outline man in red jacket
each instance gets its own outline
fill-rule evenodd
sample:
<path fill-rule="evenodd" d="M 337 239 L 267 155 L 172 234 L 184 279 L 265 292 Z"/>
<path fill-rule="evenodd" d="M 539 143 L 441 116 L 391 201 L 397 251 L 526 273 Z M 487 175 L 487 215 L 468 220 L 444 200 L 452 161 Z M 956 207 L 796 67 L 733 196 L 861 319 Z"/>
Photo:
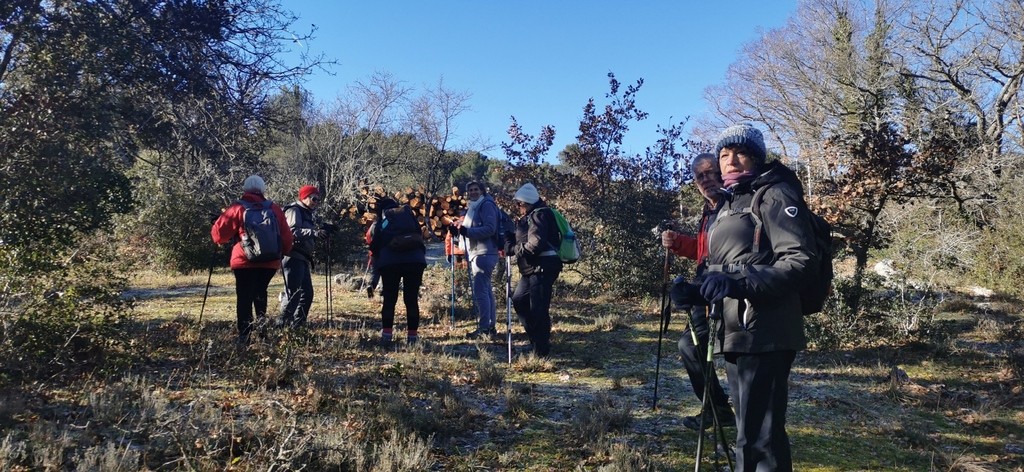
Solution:
<path fill-rule="evenodd" d="M 239 200 L 227 208 L 212 225 L 211 234 L 213 242 L 220 245 L 235 242 L 231 252 L 230 266 L 234 274 L 236 283 L 236 307 L 239 336 L 238 343 L 242 345 L 248 344 L 254 319 L 253 311 L 259 319 L 266 316 L 268 300 L 267 289 L 274 275 L 281 268 L 281 257 L 290 253 L 293 243 L 293 237 L 283 211 L 277 204 L 265 198 L 266 185 L 259 175 L 250 175 L 243 183 L 243 194 Z M 276 229 L 277 241 L 264 241 L 263 245 L 250 243 L 257 235 L 247 235 L 246 211 L 259 213 L 251 215 L 248 223 L 261 219 L 260 235 L 272 235 Z"/>
<path fill-rule="evenodd" d="M 694 181 L 705 200 L 705 205 L 697 236 L 695 237 L 667 230 L 662 233 L 662 245 L 678 255 L 698 262 L 695 281 L 702 278 L 706 269 L 708 254 L 707 232 L 718 211 L 723 183 L 716 156 L 710 153 L 704 153 L 695 157 L 691 165 Z M 692 387 L 697 397 L 702 400 L 706 385 L 705 380 L 704 365 L 707 354 L 709 329 L 706 312 L 706 306 L 694 306 L 689 308 L 690 314 L 690 325 L 677 343 Z M 726 395 L 714 370 L 706 374 L 711 403 L 719 412 L 719 420 L 725 425 L 731 426 L 736 423 Z M 685 427 L 699 431 L 700 415 L 684 417 L 682 423 Z M 694 292 L 699 285 L 683 284 L 673 284 L 673 300 L 679 298 L 678 289 L 690 287 Z M 711 412 L 707 411 L 704 425 L 712 424 Z"/>

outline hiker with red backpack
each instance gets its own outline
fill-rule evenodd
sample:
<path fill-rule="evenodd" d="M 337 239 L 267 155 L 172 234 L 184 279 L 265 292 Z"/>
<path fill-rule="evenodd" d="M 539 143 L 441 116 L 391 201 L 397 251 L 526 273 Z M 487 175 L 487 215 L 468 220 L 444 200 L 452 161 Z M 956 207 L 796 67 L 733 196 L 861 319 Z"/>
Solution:
<path fill-rule="evenodd" d="M 736 416 L 736 471 L 792 471 L 792 459 L 786 427 L 789 376 L 797 351 L 806 348 L 803 316 L 810 310 L 803 299 L 802 288 L 814 283 L 823 264 L 819 257 L 830 257 L 822 254 L 814 215 L 807 209 L 802 188 L 794 172 L 779 161 L 767 162 L 767 151 L 761 131 L 746 123 L 727 127 L 717 139 L 716 152 L 724 183 L 723 201 L 708 236 L 708 268 L 699 293 L 711 305 L 712 325 L 723 322 L 723 329 L 716 332 L 716 351 L 724 355 L 732 400 Z"/>
<path fill-rule="evenodd" d="M 281 208 L 275 203 L 264 197 L 266 186 L 264 180 L 259 175 L 250 175 L 243 183 L 243 194 L 239 200 L 225 209 L 215 221 L 211 229 L 212 241 L 217 244 L 226 244 L 236 241 L 231 250 L 230 265 L 236 281 L 236 308 L 238 332 L 238 345 L 243 346 L 249 343 L 254 319 L 262 319 L 266 316 L 268 300 L 267 289 L 274 275 L 281 266 L 281 258 L 292 250 L 293 235 L 288 229 L 288 222 Z"/>
<path fill-rule="evenodd" d="M 516 258 L 521 277 L 512 296 L 512 302 L 528 336 L 535 354 L 540 357 L 550 356 L 551 319 L 549 314 L 553 285 L 564 265 L 557 252 L 562 239 L 554 213 L 540 197 L 538 190 L 532 183 L 525 183 L 514 195 L 520 217 L 515 223 L 515 231 L 505 234 L 505 254 Z"/>
<path fill-rule="evenodd" d="M 418 340 L 419 312 L 418 299 L 424 271 L 426 267 L 426 253 L 421 226 L 408 205 L 399 205 L 395 200 L 385 197 L 377 201 L 377 217 L 374 222 L 370 238 L 370 248 L 375 255 L 375 267 L 379 271 L 383 285 L 381 317 L 382 321 L 381 344 L 385 347 L 392 346 L 394 319 L 400 285 L 407 314 L 407 344 L 415 344 Z"/>

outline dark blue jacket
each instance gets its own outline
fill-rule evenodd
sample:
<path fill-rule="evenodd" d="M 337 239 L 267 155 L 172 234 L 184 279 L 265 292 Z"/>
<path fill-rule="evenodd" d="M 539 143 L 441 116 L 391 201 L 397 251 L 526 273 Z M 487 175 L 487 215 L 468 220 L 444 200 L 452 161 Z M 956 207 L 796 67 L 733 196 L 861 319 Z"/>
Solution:
<path fill-rule="evenodd" d="M 419 264 L 426 265 L 425 248 L 422 244 L 412 250 L 398 251 L 394 250 L 387 245 L 393 237 L 415 231 L 423 232 L 412 210 L 406 205 L 383 211 L 380 219 L 374 225 L 371 231 L 371 238 L 370 247 L 376 258 L 374 264 L 375 270 L 398 264 Z"/>

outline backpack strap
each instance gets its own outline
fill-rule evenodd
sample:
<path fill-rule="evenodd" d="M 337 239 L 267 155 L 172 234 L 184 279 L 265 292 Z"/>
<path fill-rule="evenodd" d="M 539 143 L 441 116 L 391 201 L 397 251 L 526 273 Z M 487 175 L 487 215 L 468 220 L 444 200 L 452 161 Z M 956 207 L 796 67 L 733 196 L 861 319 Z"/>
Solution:
<path fill-rule="evenodd" d="M 535 208 L 526 215 L 527 221 L 535 213 L 541 210 L 547 209 L 549 214 L 551 215 L 551 223 L 554 227 L 554 231 L 557 239 L 554 243 L 549 238 L 547 242 L 557 254 L 561 240 L 561 232 L 558 226 L 553 207 L 547 206 L 549 207 Z"/>
<path fill-rule="evenodd" d="M 250 202 L 240 199 L 236 201 L 246 210 L 250 210 L 257 209 L 262 210 L 271 208 L 272 200 L 266 199 L 261 202 Z"/>
<path fill-rule="evenodd" d="M 553 242 L 549 240 L 549 244 L 551 244 L 553 250 L 557 252 L 559 250 L 562 237 L 562 231 L 558 221 L 558 218 L 555 213 L 555 208 L 548 206 L 547 208 L 551 216 L 551 220 L 554 225 L 554 231 L 557 236 L 557 240 Z"/>

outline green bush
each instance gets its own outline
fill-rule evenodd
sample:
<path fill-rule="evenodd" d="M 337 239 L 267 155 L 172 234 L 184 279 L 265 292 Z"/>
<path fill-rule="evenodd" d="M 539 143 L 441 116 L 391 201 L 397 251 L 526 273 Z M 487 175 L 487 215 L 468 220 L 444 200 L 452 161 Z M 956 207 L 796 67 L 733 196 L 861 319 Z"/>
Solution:
<path fill-rule="evenodd" d="M 198 188 L 200 183 L 192 180 L 161 178 L 152 174 L 144 167 L 133 170 L 138 174 L 136 183 L 137 207 L 134 213 L 118 221 L 118 238 L 125 249 L 125 253 L 133 255 L 139 263 L 161 269 L 184 273 L 206 270 L 211 263 L 221 266 L 226 265 L 229 257 L 228 250 L 218 248 L 212 241 L 210 236 L 211 220 L 220 214 L 223 206 L 231 202 L 216 202 L 209 191 Z"/>
<path fill-rule="evenodd" d="M 992 226 L 982 231 L 978 240 L 975 255 L 975 263 L 971 267 L 970 274 L 976 284 L 1004 293 L 1020 297 L 1024 296 L 1024 289 L 1020 282 L 1024 277 L 1024 221 L 1018 218 L 1006 218 L 994 222 Z"/>
<path fill-rule="evenodd" d="M 851 278 L 836 277 L 833 282 L 833 291 L 826 301 L 825 307 L 821 312 L 805 317 L 805 330 L 810 343 L 819 349 L 827 349 L 834 348 L 850 343 L 859 344 L 860 330 L 858 317 L 853 313 L 849 302 L 851 291 L 856 289 Z"/>
<path fill-rule="evenodd" d="M 672 193 L 630 188 L 620 185 L 617 195 L 602 208 L 586 207 L 586 213 L 566 213 L 578 234 L 583 257 L 577 265 L 566 268 L 579 270 L 583 275 L 583 287 L 593 292 L 607 293 L 622 296 L 640 296 L 660 293 L 663 276 L 665 249 L 661 245 L 659 236 L 652 233 L 652 229 L 664 220 L 669 219 L 676 201 Z"/>
<path fill-rule="evenodd" d="M 5 263 L 0 273 L 4 288 L 4 309 L 0 314 L 0 374 L 8 379 L 45 377 L 61 372 L 72 373 L 78 370 L 101 366 L 130 345 L 130 340 L 123 334 L 132 304 L 120 296 L 127 284 L 125 265 L 108 243 L 105 234 L 96 234 L 63 258 L 63 263 L 49 270 L 35 270 L 21 263 L 7 247 L 0 247 L 0 255 Z"/>
<path fill-rule="evenodd" d="M 922 340 L 935 335 L 934 316 L 938 298 L 934 292 L 923 290 L 896 290 L 882 286 L 882 278 L 869 272 L 865 277 L 860 300 L 860 309 L 855 313 L 851 310 L 850 300 L 857 289 L 851 278 L 837 277 L 833 283 L 833 291 L 821 312 L 805 317 L 805 327 L 810 343 L 820 349 L 835 348 L 845 346 L 870 346 L 881 340 L 887 340 L 899 344 L 914 340 Z"/>
<path fill-rule="evenodd" d="M 366 228 L 361 225 L 356 221 L 348 218 L 344 218 L 333 222 L 339 227 L 339 231 L 331 235 L 329 243 L 325 240 L 320 240 L 316 246 L 314 255 L 316 264 L 318 268 L 323 264 L 330 260 L 332 267 L 347 267 L 358 266 L 365 270 L 367 259 L 368 249 L 364 237 Z M 328 253 L 328 245 L 330 250 Z"/>

